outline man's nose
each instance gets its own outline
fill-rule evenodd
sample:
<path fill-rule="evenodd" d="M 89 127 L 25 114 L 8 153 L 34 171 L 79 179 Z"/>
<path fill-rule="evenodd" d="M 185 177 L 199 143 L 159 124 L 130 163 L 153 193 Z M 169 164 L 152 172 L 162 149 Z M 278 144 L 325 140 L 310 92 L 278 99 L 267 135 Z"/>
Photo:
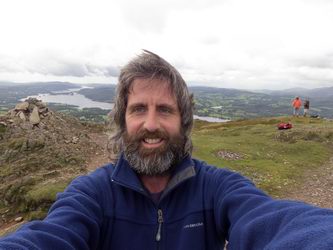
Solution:
<path fill-rule="evenodd" d="M 156 111 L 152 110 L 151 110 L 147 112 L 147 115 L 144 124 L 144 128 L 149 131 L 152 132 L 156 131 L 159 127 L 159 123 L 158 118 Z"/>

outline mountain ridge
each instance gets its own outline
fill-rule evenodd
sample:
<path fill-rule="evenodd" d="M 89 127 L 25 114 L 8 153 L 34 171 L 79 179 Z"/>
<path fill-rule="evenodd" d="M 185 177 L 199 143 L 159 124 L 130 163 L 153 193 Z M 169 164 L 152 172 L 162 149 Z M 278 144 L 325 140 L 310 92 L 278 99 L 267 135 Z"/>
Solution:
<path fill-rule="evenodd" d="M 246 90 L 233 89 L 199 86 L 189 86 L 190 92 L 194 94 L 195 108 L 195 114 L 201 116 L 207 116 L 232 120 L 270 116 L 280 116 L 292 114 L 291 100 L 296 96 L 300 96 L 303 99 L 310 99 L 310 113 L 322 117 L 333 118 L 333 87 L 318 88 L 312 89 L 295 89 L 272 91 L 268 93 L 257 92 Z M 2 87 L 0 94 L 0 111 L 8 109 L 8 106 L 13 105 L 17 102 L 19 98 L 23 98 L 29 95 L 35 95 L 44 92 L 51 92 L 57 90 L 66 90 L 66 89 L 81 86 L 79 85 L 71 85 L 71 83 L 59 82 L 53 82 L 49 84 L 45 83 L 32 84 L 26 87 L 19 86 L 11 87 Z M 85 88 L 78 91 L 78 93 L 83 95 L 90 99 L 97 101 L 113 103 L 116 89 L 116 85 L 112 84 L 108 85 L 98 84 L 92 88 Z M 214 107 L 221 107 L 219 110 Z M 83 116 L 78 113 L 78 117 Z"/>

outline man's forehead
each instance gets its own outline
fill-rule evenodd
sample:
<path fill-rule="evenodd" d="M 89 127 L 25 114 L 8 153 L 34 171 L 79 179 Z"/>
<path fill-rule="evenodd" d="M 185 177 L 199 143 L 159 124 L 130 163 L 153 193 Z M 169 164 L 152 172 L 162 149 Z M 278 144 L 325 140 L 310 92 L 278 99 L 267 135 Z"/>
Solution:
<path fill-rule="evenodd" d="M 155 78 L 137 78 L 135 79 L 134 79 L 129 89 L 129 93 L 138 92 L 143 92 L 148 91 L 154 89 L 160 89 L 164 91 L 164 92 L 167 91 L 173 96 L 174 96 L 170 82 L 168 80 Z"/>

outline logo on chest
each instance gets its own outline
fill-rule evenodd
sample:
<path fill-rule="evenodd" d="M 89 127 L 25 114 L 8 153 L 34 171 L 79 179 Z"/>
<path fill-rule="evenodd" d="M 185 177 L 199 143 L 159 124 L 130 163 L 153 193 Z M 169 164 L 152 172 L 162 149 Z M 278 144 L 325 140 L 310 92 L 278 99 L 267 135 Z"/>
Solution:
<path fill-rule="evenodd" d="M 196 222 L 198 223 L 193 223 L 185 225 L 183 228 L 184 229 L 190 229 L 194 228 L 203 227 L 204 225 L 204 223 L 202 222 Z"/>

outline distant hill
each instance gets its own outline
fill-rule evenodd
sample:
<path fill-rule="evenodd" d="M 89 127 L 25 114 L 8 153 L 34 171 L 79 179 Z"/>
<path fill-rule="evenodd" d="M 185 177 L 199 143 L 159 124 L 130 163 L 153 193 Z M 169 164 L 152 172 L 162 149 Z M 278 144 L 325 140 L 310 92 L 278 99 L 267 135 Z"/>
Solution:
<path fill-rule="evenodd" d="M 271 116 L 283 116 L 292 114 L 291 101 L 295 96 L 299 96 L 303 99 L 310 99 L 310 114 L 321 116 L 319 117 L 333 118 L 333 87 L 310 89 L 299 88 L 297 89 L 290 89 L 275 91 L 269 90 L 249 91 L 234 89 L 218 88 L 199 86 L 191 87 L 190 85 L 189 90 L 194 95 L 195 105 L 195 114 L 201 116 L 207 116 L 233 120 L 238 119 L 244 119 Z M 14 105 L 20 99 L 30 95 L 35 95 L 41 93 L 46 93 L 80 87 L 80 85 L 63 82 L 50 82 L 46 83 L 40 83 L 22 84 L 9 86 L 8 83 L 0 86 L 0 111 Z M 113 103 L 115 98 L 116 85 L 112 84 L 89 84 L 90 88 L 84 88 L 77 92 L 95 101 Z M 76 113 L 77 117 L 86 117 L 89 112 L 89 109 L 84 115 L 78 114 L 82 111 L 76 112 L 71 113 Z"/>
<path fill-rule="evenodd" d="M 26 89 L 29 91 L 45 91 L 49 92 L 54 91 L 58 91 L 65 90 L 71 88 L 75 88 L 80 87 L 80 85 L 67 82 L 62 82 L 55 81 L 51 82 L 36 82 L 22 83 L 4 82 L 0 82 L 0 89 L 5 89 L 18 88 L 18 91 L 23 91 L 20 89 Z"/>
<path fill-rule="evenodd" d="M 315 113 L 320 115 L 320 116 L 329 118 L 333 118 L 333 87 L 325 87 L 323 88 L 307 89 L 303 88 L 299 89 L 291 89 L 276 91 L 270 91 L 270 95 L 275 96 L 286 96 L 288 95 L 292 97 L 299 96 L 304 100 L 306 99 L 310 100 L 310 110 Z"/>
<path fill-rule="evenodd" d="M 0 85 L 0 107 L 13 107 L 21 99 L 26 97 L 30 95 L 36 95 L 40 93 L 49 93 L 55 91 L 60 91 L 79 87 L 81 86 L 76 84 L 65 82 L 47 82 L 27 83 L 21 84 L 6 82 L 2 82 Z"/>
<path fill-rule="evenodd" d="M 318 99 L 320 99 L 319 98 L 324 100 L 333 99 L 333 87 L 324 87 L 322 88 L 309 89 L 301 88 L 295 88 L 283 90 L 267 91 L 270 95 L 276 95 L 283 96 L 287 95 L 296 96 L 303 96 L 303 98 Z"/>
<path fill-rule="evenodd" d="M 195 101 L 195 114 L 201 116 L 208 116 L 227 119 L 239 119 L 260 117 L 289 115 L 292 113 L 291 102 L 297 93 L 296 89 L 283 91 L 270 91 L 270 93 L 263 93 L 234 89 L 218 88 L 199 86 L 194 87 L 189 87 L 190 92 L 193 93 Z M 310 110 L 314 114 L 324 117 L 333 118 L 333 94 L 333 86 L 332 88 L 316 89 L 312 92 L 308 90 L 302 89 L 298 92 L 304 94 L 298 94 L 302 99 L 309 98 L 311 102 Z M 83 89 L 78 92 L 95 101 L 113 102 L 114 100 L 116 85 L 109 85 L 105 86 L 100 86 L 89 89 Z"/>
<path fill-rule="evenodd" d="M 101 85 L 90 85 L 91 87 L 95 87 L 93 88 L 89 88 L 81 89 L 78 93 L 82 94 L 83 95 L 92 100 L 96 101 L 112 103 L 114 102 L 115 93 L 116 89 L 116 85 L 111 84 L 109 85 L 105 85 L 99 84 Z"/>
<path fill-rule="evenodd" d="M 215 88 L 203 87 L 190 87 L 190 92 L 194 93 L 195 105 L 195 114 L 202 116 L 212 116 L 221 118 L 232 119 L 252 118 L 256 117 L 275 116 L 287 115 L 290 111 L 290 96 L 274 96 L 267 94 L 234 89 Z"/>

